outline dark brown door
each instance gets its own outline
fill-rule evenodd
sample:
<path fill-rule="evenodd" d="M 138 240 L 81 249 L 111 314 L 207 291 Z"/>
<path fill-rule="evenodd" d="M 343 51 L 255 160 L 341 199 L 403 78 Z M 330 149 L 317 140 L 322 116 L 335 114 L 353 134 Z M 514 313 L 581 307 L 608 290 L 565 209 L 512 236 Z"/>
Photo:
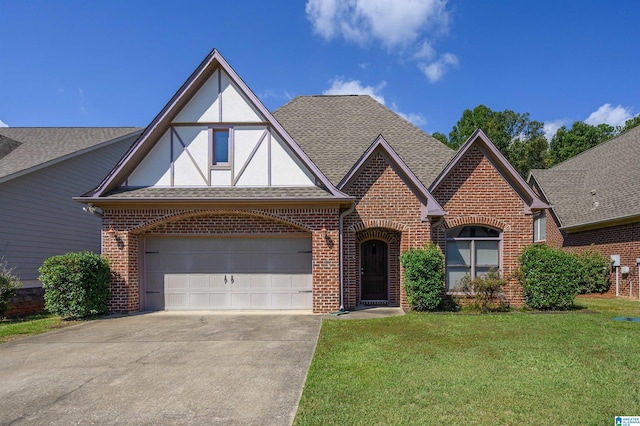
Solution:
<path fill-rule="evenodd" d="M 377 240 L 365 241 L 361 246 L 361 300 L 374 300 L 379 301 L 388 299 L 387 266 L 387 243 Z"/>

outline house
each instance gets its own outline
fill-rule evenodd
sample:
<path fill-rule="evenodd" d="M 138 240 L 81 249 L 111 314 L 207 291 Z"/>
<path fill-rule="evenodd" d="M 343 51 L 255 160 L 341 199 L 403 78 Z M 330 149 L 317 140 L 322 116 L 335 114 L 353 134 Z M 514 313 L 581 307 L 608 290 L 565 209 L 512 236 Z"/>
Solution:
<path fill-rule="evenodd" d="M 640 127 L 636 127 L 606 142 L 592 148 L 549 169 L 532 171 L 529 177 L 529 183 L 550 205 L 549 209 L 536 215 L 535 236 L 536 241 L 545 242 L 550 246 L 576 252 L 594 249 L 609 259 L 613 255 L 617 261 L 612 265 L 609 294 L 639 297 L 640 282 L 639 278 L 640 258 Z"/>
<path fill-rule="evenodd" d="M 38 268 L 48 257 L 72 251 L 88 250 L 99 252 L 101 248 L 100 236 L 101 222 L 100 218 L 83 211 L 81 206 L 71 198 L 96 186 L 126 152 L 140 133 L 142 129 L 128 128 L 6 128 L 0 128 L 0 254 L 21 280 L 22 286 L 17 297 L 10 301 L 9 315 L 42 310 L 43 304 L 41 284 L 38 280 Z"/>
<path fill-rule="evenodd" d="M 76 200 L 103 210 L 102 253 L 111 259 L 113 271 L 111 311 L 211 309 L 311 309 L 315 312 L 328 312 L 365 304 L 407 305 L 398 256 L 404 251 L 434 241 L 447 255 L 447 292 L 455 293 L 458 280 L 466 274 L 479 275 L 493 267 L 509 276 L 517 266 L 517 257 L 523 247 L 533 242 L 533 214 L 548 207 L 479 130 L 456 153 L 368 96 L 300 96 L 271 114 L 216 49 L 212 51 L 150 124 L 131 149 L 98 186 Z M 506 293 L 513 303 L 522 302 L 522 292 L 511 280 Z"/>

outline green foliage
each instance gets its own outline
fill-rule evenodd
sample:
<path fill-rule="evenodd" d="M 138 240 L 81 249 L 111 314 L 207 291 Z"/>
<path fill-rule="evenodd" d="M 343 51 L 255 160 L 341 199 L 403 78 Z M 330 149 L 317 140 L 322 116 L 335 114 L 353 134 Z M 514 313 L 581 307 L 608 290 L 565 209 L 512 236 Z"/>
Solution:
<path fill-rule="evenodd" d="M 501 111 L 494 111 L 483 105 L 479 105 L 472 110 L 465 110 L 461 118 L 450 132 L 448 145 L 455 149 L 462 145 L 472 134 L 479 127 L 524 178 L 532 168 L 545 168 L 548 149 L 547 141 L 544 135 L 544 123 L 530 119 L 529 113 L 520 114 L 510 110 Z"/>
<path fill-rule="evenodd" d="M 431 136 L 436 139 L 445 144 L 445 145 L 449 145 L 449 141 L 446 135 L 440 132 L 436 132 L 431 135 Z"/>
<path fill-rule="evenodd" d="M 4 258 L 0 258 L 0 316 L 5 312 L 8 306 L 8 300 L 15 295 L 17 290 L 21 285 L 18 279 L 13 272 L 13 268 L 9 268 L 7 263 Z"/>
<path fill-rule="evenodd" d="M 640 115 L 636 115 L 636 116 L 626 121 L 624 126 L 622 126 L 618 129 L 620 134 L 628 131 L 638 126 L 640 126 Z"/>
<path fill-rule="evenodd" d="M 520 267 L 517 276 L 524 290 L 525 303 L 530 307 L 537 309 L 568 309 L 572 307 L 580 286 L 581 278 L 577 271 L 577 261 L 576 256 L 558 249 L 551 248 L 545 245 L 531 245 L 523 250 L 519 257 Z"/>
<path fill-rule="evenodd" d="M 577 272 L 580 278 L 579 293 L 602 293 L 607 291 L 609 287 L 608 276 L 611 261 L 595 251 L 590 250 L 576 255 L 577 265 L 578 263 Z"/>
<path fill-rule="evenodd" d="M 50 312 L 63 317 L 78 318 L 105 313 L 109 310 L 107 304 L 110 293 L 109 289 L 111 273 L 108 261 L 93 253 L 84 251 L 76 253 L 69 253 L 47 259 L 39 269 L 40 275 L 39 279 L 43 284 L 46 309 Z"/>
<path fill-rule="evenodd" d="M 580 121 L 575 121 L 569 130 L 564 125 L 559 129 L 550 142 L 550 156 L 551 164 L 555 165 L 610 139 L 616 136 L 617 132 L 615 128 L 607 124 L 601 124 L 597 126 L 593 126 Z"/>
<path fill-rule="evenodd" d="M 423 248 L 411 249 L 405 252 L 400 256 L 400 260 L 405 272 L 404 283 L 406 290 L 408 303 L 414 309 L 419 311 L 432 310 L 438 308 L 442 300 L 442 296 L 444 288 L 444 259 L 443 255 L 436 245 L 430 243 Z"/>
<path fill-rule="evenodd" d="M 468 307 L 482 312 L 499 311 L 503 311 L 508 310 L 509 305 L 504 294 L 504 289 L 507 283 L 502 277 L 499 272 L 491 268 L 487 274 L 477 277 L 472 280 L 468 274 L 460 282 L 462 290 L 469 296 L 473 298 L 473 302 Z"/>

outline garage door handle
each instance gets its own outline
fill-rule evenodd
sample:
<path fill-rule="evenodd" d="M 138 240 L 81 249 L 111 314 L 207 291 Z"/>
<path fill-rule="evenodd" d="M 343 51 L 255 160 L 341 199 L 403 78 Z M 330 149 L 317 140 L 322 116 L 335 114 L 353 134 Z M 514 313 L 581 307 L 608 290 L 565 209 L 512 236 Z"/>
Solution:
<path fill-rule="evenodd" d="M 231 284 L 234 284 L 234 278 L 232 274 L 231 277 Z"/>
<path fill-rule="evenodd" d="M 312 290 L 300 290 L 302 291 L 298 291 L 298 293 L 312 293 Z"/>
<path fill-rule="evenodd" d="M 224 279 L 224 283 L 227 284 L 228 280 L 227 281 L 227 277 L 225 274 Z"/>

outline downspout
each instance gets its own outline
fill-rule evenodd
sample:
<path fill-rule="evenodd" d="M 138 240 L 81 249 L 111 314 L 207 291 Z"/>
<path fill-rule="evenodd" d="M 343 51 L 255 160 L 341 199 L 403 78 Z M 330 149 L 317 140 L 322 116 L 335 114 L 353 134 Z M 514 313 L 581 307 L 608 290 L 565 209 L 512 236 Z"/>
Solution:
<path fill-rule="evenodd" d="M 344 291 L 343 287 L 344 283 L 343 274 L 344 265 L 343 264 L 343 221 L 345 217 L 353 212 L 355 208 L 355 201 L 348 209 L 340 213 L 339 220 L 339 273 L 340 307 L 340 312 L 345 312 L 344 303 Z"/>

